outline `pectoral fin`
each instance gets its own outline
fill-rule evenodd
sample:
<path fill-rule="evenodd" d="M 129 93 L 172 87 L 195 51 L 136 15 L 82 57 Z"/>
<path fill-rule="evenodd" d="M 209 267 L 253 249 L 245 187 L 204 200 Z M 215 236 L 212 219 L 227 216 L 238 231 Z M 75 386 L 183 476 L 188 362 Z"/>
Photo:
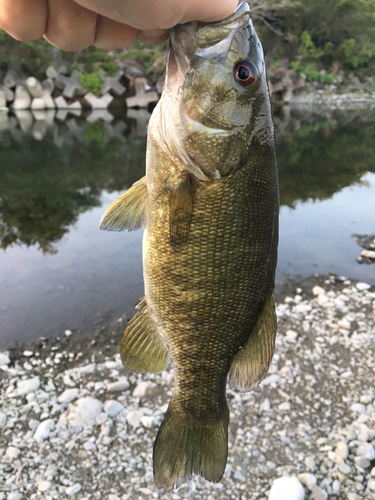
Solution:
<path fill-rule="evenodd" d="M 145 177 L 143 177 L 124 193 L 117 198 L 104 213 L 100 222 L 100 229 L 111 231 L 122 231 L 126 229 L 130 231 L 140 229 L 145 227 L 147 215 L 148 203 L 148 197 Z"/>
<path fill-rule="evenodd" d="M 128 326 L 125 331 L 120 344 L 120 353 L 123 364 L 130 370 L 143 372 L 148 371 L 158 373 L 162 371 L 166 368 L 169 357 L 169 353 L 168 348 L 164 345 L 159 337 L 154 331 L 150 322 L 147 305 L 144 297 L 137 307 L 139 311 L 130 321 Z"/>
<path fill-rule="evenodd" d="M 168 179 L 167 185 L 166 187 L 170 194 L 169 203 L 170 201 L 170 241 L 172 246 L 175 247 L 180 244 L 187 242 L 188 238 L 193 207 L 193 199 L 190 182 L 189 175 L 184 175 L 174 179 Z"/>
<path fill-rule="evenodd" d="M 266 375 L 271 362 L 274 349 L 276 332 L 276 319 L 273 295 L 270 295 L 266 301 L 263 310 L 255 327 L 248 340 L 238 354 L 234 357 L 229 374 L 229 383 L 235 388 L 243 392 L 249 391 L 258 385 Z"/>

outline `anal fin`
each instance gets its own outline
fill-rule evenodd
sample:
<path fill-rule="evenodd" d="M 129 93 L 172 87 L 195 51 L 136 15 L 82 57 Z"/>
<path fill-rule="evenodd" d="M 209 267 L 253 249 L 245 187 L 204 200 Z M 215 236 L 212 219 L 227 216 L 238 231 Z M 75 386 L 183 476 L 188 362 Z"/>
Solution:
<path fill-rule="evenodd" d="M 147 215 L 148 203 L 148 196 L 145 177 L 143 177 L 124 193 L 117 198 L 104 213 L 100 222 L 100 229 L 111 231 L 122 231 L 126 229 L 130 231 L 140 229 L 145 227 Z"/>
<path fill-rule="evenodd" d="M 274 349 L 277 323 L 276 318 L 273 293 L 267 299 L 257 323 L 248 340 L 240 351 L 236 355 L 233 360 L 229 374 L 229 384 L 240 391 L 245 392 L 250 391 L 260 383 L 266 375 L 271 362 Z"/>
<path fill-rule="evenodd" d="M 162 371 L 166 368 L 169 357 L 169 353 L 168 349 L 154 331 L 150 322 L 147 305 L 144 297 L 137 307 L 139 311 L 129 322 L 129 324 L 125 331 L 120 344 L 120 353 L 123 364 L 130 370 L 142 372 L 148 371 L 158 373 Z"/>
<path fill-rule="evenodd" d="M 169 192 L 170 214 L 169 212 L 170 226 L 170 241 L 173 248 L 180 244 L 187 242 L 188 238 L 193 207 L 193 197 L 190 183 L 189 174 L 185 174 L 174 179 L 168 179 L 166 188 Z"/>

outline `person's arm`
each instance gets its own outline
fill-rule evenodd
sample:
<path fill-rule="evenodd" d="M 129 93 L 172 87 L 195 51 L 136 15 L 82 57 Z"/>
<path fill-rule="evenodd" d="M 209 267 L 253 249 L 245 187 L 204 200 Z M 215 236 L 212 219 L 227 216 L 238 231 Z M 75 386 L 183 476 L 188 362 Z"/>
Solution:
<path fill-rule="evenodd" d="M 136 38 L 143 42 L 153 44 L 162 43 L 167 37 L 166 30 L 177 24 L 195 20 L 207 22 L 223 19 L 233 13 L 239 0 L 76 0 L 0 0 L 0 27 L 18 40 L 25 41 L 34 40 L 43 36 L 53 45 L 63 50 L 69 51 L 80 50 L 92 44 L 102 49 L 113 49 L 126 47 Z"/>

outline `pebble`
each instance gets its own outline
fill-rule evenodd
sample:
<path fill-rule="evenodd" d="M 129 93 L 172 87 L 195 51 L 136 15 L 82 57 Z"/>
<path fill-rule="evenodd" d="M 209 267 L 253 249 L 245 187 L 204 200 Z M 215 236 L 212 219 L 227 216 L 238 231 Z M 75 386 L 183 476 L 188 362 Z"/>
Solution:
<path fill-rule="evenodd" d="M 68 389 L 63 392 L 57 399 L 58 402 L 64 404 L 70 403 L 71 402 L 75 399 L 76 399 L 79 393 L 79 390 L 76 388 L 72 388 L 74 389 Z"/>
<path fill-rule="evenodd" d="M 72 496 L 79 492 L 81 489 L 81 485 L 78 483 L 77 483 L 70 487 L 67 487 L 65 491 L 68 496 Z"/>
<path fill-rule="evenodd" d="M 339 441 L 336 447 L 335 453 L 341 457 L 345 460 L 347 458 L 349 454 L 349 450 L 348 446 L 345 442 L 341 441 Z"/>
<path fill-rule="evenodd" d="M 371 491 L 375 491 L 375 479 L 374 481 L 373 479 L 369 481 L 367 485 L 368 487 Z"/>
<path fill-rule="evenodd" d="M 364 457 L 370 461 L 374 460 L 375 458 L 375 449 L 370 443 L 364 442 L 359 445 L 357 449 L 356 454 L 358 457 Z"/>
<path fill-rule="evenodd" d="M 361 291 L 367 290 L 371 288 L 371 285 L 367 283 L 362 282 L 358 282 L 357 284 L 356 282 L 356 288 Z"/>
<path fill-rule="evenodd" d="M 118 401 L 112 400 L 107 400 L 104 405 L 104 410 L 108 415 L 110 417 L 114 417 L 124 410 L 124 406 L 120 403 Z"/>
<path fill-rule="evenodd" d="M 20 493 L 16 491 L 14 491 L 7 494 L 7 500 L 21 500 L 23 499 L 23 495 Z"/>
<path fill-rule="evenodd" d="M 67 422 L 74 426 L 89 426 L 95 423 L 96 418 L 102 411 L 103 407 L 103 403 L 97 399 L 90 397 L 83 398 L 79 398 L 76 402 L 71 404 L 66 412 L 63 413 L 60 418 L 60 422 Z"/>
<path fill-rule="evenodd" d="M 107 386 L 107 391 L 110 392 L 121 392 L 129 388 L 129 386 L 130 386 L 128 381 L 126 378 L 122 378 L 117 381 L 109 384 Z"/>
<path fill-rule="evenodd" d="M 20 454 L 20 450 L 18 448 L 11 446 L 9 446 L 6 450 L 6 455 L 12 460 L 13 460 L 17 459 Z"/>
<path fill-rule="evenodd" d="M 360 403 L 356 403 L 352 405 L 351 406 L 351 410 L 354 412 L 360 413 L 364 413 L 366 410 L 366 406 Z"/>
<path fill-rule="evenodd" d="M 0 366 L 3 365 L 8 365 L 10 362 L 9 353 L 5 351 L 6 352 L 0 352 Z"/>
<path fill-rule="evenodd" d="M 299 481 L 296 477 L 280 477 L 282 478 L 275 479 L 272 485 L 269 495 L 269 500 L 305 500 L 305 493 L 303 487 Z"/>
<path fill-rule="evenodd" d="M 18 396 L 22 396 L 34 392 L 38 390 L 40 386 L 40 381 L 39 377 L 35 377 L 30 379 L 24 380 L 19 380 L 17 383 L 17 392 Z"/>
<path fill-rule="evenodd" d="M 312 457 L 310 456 L 305 458 L 305 464 L 308 470 L 315 471 L 316 467 L 315 459 Z"/>
<path fill-rule="evenodd" d="M 355 457 L 354 460 L 355 464 L 359 467 L 364 469 L 368 468 L 371 464 L 369 460 L 364 457 L 360 456 L 361 457 Z"/>
<path fill-rule="evenodd" d="M 135 410 L 131 410 L 133 411 L 129 411 L 126 416 L 126 420 L 132 427 L 136 428 L 140 425 L 142 417 L 144 416 L 142 412 Z"/>
<path fill-rule="evenodd" d="M 53 419 L 49 419 L 42 421 L 38 426 L 34 434 L 34 437 L 35 441 L 40 442 L 44 440 L 49 438 L 50 434 L 50 433 L 55 427 L 55 423 Z"/>
<path fill-rule="evenodd" d="M 47 491 L 51 488 L 52 484 L 50 481 L 44 480 L 40 480 L 39 482 L 38 480 L 37 486 L 39 491 L 43 492 Z"/>
<path fill-rule="evenodd" d="M 133 397 L 142 398 L 146 396 L 151 393 L 152 390 L 155 386 L 155 384 L 145 381 L 141 381 L 135 388 L 132 394 Z"/>
<path fill-rule="evenodd" d="M 309 473 L 301 473 L 303 474 L 299 474 L 298 477 L 299 481 L 304 485 L 308 487 L 309 490 L 312 490 L 313 484 L 314 486 L 317 482 L 317 480 L 315 476 Z"/>
<path fill-rule="evenodd" d="M 6 425 L 6 419 L 7 421 L 6 415 L 2 412 L 0 412 L 0 428 L 4 427 L 5 423 Z"/>

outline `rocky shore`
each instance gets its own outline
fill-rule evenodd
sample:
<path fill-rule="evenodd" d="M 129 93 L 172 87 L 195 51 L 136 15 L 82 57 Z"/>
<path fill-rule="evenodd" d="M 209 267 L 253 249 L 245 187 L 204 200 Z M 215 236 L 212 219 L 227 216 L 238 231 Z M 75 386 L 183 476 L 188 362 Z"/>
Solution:
<path fill-rule="evenodd" d="M 43 110 L 64 110 L 76 115 L 86 110 L 101 110 L 113 108 L 144 108 L 149 109 L 157 103 L 162 91 L 162 85 L 159 80 L 154 88 L 150 85 L 150 80 L 146 78 L 146 70 L 141 64 L 128 58 L 118 62 L 116 75 L 109 76 L 104 69 L 98 69 L 97 76 L 102 85 L 93 94 L 82 83 L 82 73 L 76 69 L 72 71 L 65 65 L 61 65 L 57 70 L 53 66 L 46 67 L 44 80 L 40 81 L 33 76 L 28 76 L 19 71 L 9 69 L 0 83 L 0 113 L 17 112 L 30 109 L 36 112 Z M 319 110 L 348 109 L 357 109 L 375 106 L 375 81 L 373 77 L 368 77 L 362 82 L 353 75 L 346 77 L 343 73 L 337 75 L 332 84 L 328 85 L 320 81 L 308 82 L 305 75 L 288 68 L 288 63 L 285 61 L 278 65 L 272 65 L 268 70 L 268 78 L 271 100 L 274 106 L 290 105 L 294 108 Z"/>
<path fill-rule="evenodd" d="M 227 389 L 231 415 L 228 464 L 222 482 L 215 485 L 196 478 L 175 491 L 165 494 L 157 490 L 152 480 L 152 447 L 157 429 L 172 393 L 173 367 L 158 375 L 128 373 L 121 364 L 118 353 L 119 341 L 126 322 L 124 317 L 84 338 L 67 331 L 64 338 L 40 339 L 32 344 L 15 346 L 0 354 L 0 500 L 43 499 L 80 499 L 133 500 L 150 498 L 191 499 L 322 500 L 326 499 L 375 500 L 375 287 L 331 275 L 327 277 L 316 276 L 299 283 L 288 281 L 277 292 L 278 332 L 275 355 L 268 376 L 252 393 L 243 394 Z"/>

